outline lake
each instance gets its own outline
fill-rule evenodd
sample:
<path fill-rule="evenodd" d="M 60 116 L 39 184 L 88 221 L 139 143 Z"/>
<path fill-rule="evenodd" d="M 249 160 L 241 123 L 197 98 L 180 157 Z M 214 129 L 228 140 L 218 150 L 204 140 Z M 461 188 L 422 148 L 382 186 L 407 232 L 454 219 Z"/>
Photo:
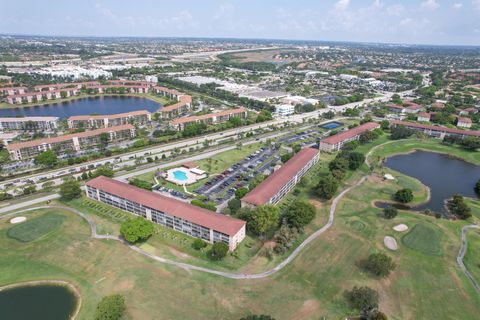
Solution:
<path fill-rule="evenodd" d="M 0 109 L 0 117 L 31 116 L 55 116 L 63 119 L 68 117 L 77 115 L 106 114 L 111 114 L 129 112 L 139 110 L 147 110 L 151 112 L 157 111 L 162 105 L 150 99 L 140 97 L 118 96 L 102 96 L 100 97 L 87 97 L 64 102 L 52 103 L 38 106 Z"/>
<path fill-rule="evenodd" d="M 59 285 L 46 284 L 42 285 L 29 285 L 7 289 L 0 291 L 0 319 L 31 320 L 63 320 L 70 319 L 76 309 L 77 303 L 77 299 L 75 295 L 69 288 Z"/>
<path fill-rule="evenodd" d="M 476 197 L 474 190 L 475 183 L 480 179 L 480 167 L 462 160 L 438 153 L 423 151 L 415 151 L 414 153 L 393 156 L 386 159 L 385 166 L 389 168 L 420 180 L 422 183 L 430 188 L 431 195 L 430 200 L 426 203 L 413 208 L 415 210 L 422 210 L 429 209 L 435 212 L 446 213 L 444 206 L 444 200 L 450 198 L 455 194 L 459 194 L 469 197 Z"/>

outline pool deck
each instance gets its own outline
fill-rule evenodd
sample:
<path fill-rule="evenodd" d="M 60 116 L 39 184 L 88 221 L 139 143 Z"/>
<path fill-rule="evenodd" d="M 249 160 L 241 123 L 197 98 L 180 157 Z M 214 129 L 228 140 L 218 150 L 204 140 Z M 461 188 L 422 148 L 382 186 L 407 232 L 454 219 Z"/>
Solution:
<path fill-rule="evenodd" d="M 174 168 L 167 171 L 165 179 L 168 181 L 178 185 L 189 185 L 195 183 L 200 180 L 206 178 L 206 175 L 198 175 L 194 173 L 189 169 L 182 167 L 177 167 L 179 168 Z M 185 180 L 178 179 L 175 175 L 174 173 L 179 171 L 185 174 L 186 178 Z"/>

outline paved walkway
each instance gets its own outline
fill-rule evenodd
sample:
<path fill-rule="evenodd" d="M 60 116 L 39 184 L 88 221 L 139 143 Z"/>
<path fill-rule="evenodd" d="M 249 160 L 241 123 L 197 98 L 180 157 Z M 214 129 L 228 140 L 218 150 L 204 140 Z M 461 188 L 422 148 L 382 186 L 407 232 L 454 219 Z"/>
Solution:
<path fill-rule="evenodd" d="M 226 272 L 179 262 L 168 259 L 149 253 L 134 245 L 131 245 L 121 238 L 117 236 L 103 235 L 98 234 L 95 222 L 87 215 L 73 208 L 57 205 L 49 205 L 36 207 L 27 209 L 13 213 L 14 214 L 42 209 L 54 208 L 66 210 L 78 215 L 88 222 L 91 229 L 91 237 L 97 239 L 105 239 L 119 241 L 126 245 L 131 249 L 145 256 L 162 263 L 185 269 L 199 271 L 232 279 L 259 279 L 268 277 L 278 272 L 294 260 L 306 246 L 326 231 L 333 225 L 336 206 L 343 196 L 351 190 L 365 181 L 369 176 L 365 176 L 356 183 L 343 191 L 336 197 L 334 199 L 330 208 L 328 221 L 323 227 L 312 234 L 299 245 L 288 257 L 275 267 L 265 272 L 253 274 Z M 5 215 L 0 218 L 3 218 L 9 215 Z"/>
<path fill-rule="evenodd" d="M 479 285 L 471 274 L 466 267 L 463 261 L 463 259 L 467 250 L 467 239 L 466 235 L 469 229 L 479 229 L 480 231 L 480 225 L 467 225 L 462 228 L 461 235 L 461 246 L 457 256 L 457 262 L 460 267 L 462 271 L 467 277 L 470 281 L 478 293 L 480 293 L 480 285 Z"/>

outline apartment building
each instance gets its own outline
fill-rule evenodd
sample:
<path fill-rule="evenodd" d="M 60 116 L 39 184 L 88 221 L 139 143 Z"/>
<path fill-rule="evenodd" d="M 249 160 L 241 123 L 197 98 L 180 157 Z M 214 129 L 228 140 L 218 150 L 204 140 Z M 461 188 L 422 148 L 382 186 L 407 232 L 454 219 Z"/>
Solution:
<path fill-rule="evenodd" d="M 210 243 L 223 242 L 229 245 L 229 250 L 233 251 L 236 247 L 245 237 L 245 221 L 233 218 L 220 214 L 168 197 L 159 194 L 135 187 L 119 181 L 105 177 L 100 176 L 86 183 L 86 195 L 90 198 L 129 212 L 158 224 L 206 241 Z"/>
<path fill-rule="evenodd" d="M 142 125 L 147 123 L 151 121 L 151 113 L 146 110 L 140 110 L 131 112 L 116 114 L 109 115 L 81 116 L 73 116 L 68 118 L 68 127 L 71 129 L 76 129 L 80 128 L 93 129 L 104 128 L 123 125 L 128 124 L 135 124 Z"/>
<path fill-rule="evenodd" d="M 247 112 L 245 108 L 241 107 L 242 108 L 231 109 L 209 114 L 180 118 L 174 120 L 170 122 L 171 126 L 180 131 L 184 129 L 188 124 L 195 123 L 203 123 L 209 125 L 217 124 L 219 123 L 223 123 L 227 121 L 231 118 L 237 116 L 243 119 L 247 117 Z"/>
<path fill-rule="evenodd" d="M 34 130 L 50 131 L 54 130 L 58 128 L 59 117 L 23 117 L 19 118 L 13 117 L 0 117 L 0 130 L 23 131 L 36 131 Z"/>
<path fill-rule="evenodd" d="M 68 152 L 77 152 L 102 143 L 102 134 L 107 134 L 108 140 L 110 142 L 117 142 L 130 139 L 135 137 L 135 130 L 134 126 L 130 124 L 106 128 L 66 135 L 23 142 L 8 144 L 7 149 L 9 152 L 11 160 L 26 160 L 34 158 L 39 154 L 48 150 L 54 150 L 58 155 L 62 155 Z"/>
<path fill-rule="evenodd" d="M 241 200 L 242 207 L 253 207 L 270 204 L 277 204 L 284 196 L 290 192 L 293 188 L 307 172 L 310 168 L 318 162 L 320 157 L 319 150 L 314 148 L 304 148 L 289 160 L 279 169 L 269 176 L 255 188 L 245 195 Z"/>
<path fill-rule="evenodd" d="M 346 131 L 341 132 L 332 136 L 326 138 L 320 141 L 319 148 L 320 146 L 320 150 L 330 152 L 339 151 L 347 142 L 358 140 L 361 134 L 368 131 L 371 131 L 375 129 L 380 128 L 380 124 L 373 122 L 369 122 Z"/>
<path fill-rule="evenodd" d="M 474 131 L 464 130 L 452 128 L 443 127 L 418 123 L 394 120 L 389 123 L 391 127 L 399 126 L 403 126 L 413 130 L 422 132 L 429 136 L 442 139 L 446 136 L 450 136 L 462 139 L 469 136 L 480 137 L 480 131 Z"/>

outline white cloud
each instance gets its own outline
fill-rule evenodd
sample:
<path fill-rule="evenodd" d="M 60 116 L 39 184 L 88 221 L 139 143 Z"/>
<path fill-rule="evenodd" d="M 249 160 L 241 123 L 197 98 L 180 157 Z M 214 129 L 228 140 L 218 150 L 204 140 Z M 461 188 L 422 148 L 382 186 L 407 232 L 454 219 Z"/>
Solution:
<path fill-rule="evenodd" d="M 335 10 L 338 11 L 344 11 L 348 8 L 350 1 L 351 0 L 338 0 L 335 5 Z"/>
<path fill-rule="evenodd" d="M 403 5 L 399 4 L 394 4 L 396 5 L 392 5 L 386 8 L 387 14 L 395 16 L 400 16 L 404 13 L 405 9 Z"/>
<path fill-rule="evenodd" d="M 463 6 L 463 4 L 461 3 L 454 3 L 452 6 L 453 9 L 458 10 L 462 8 Z"/>
<path fill-rule="evenodd" d="M 480 11 L 480 0 L 474 0 L 472 1 L 472 5 L 473 5 L 475 9 Z"/>
<path fill-rule="evenodd" d="M 421 3 L 421 8 L 432 10 L 438 8 L 439 6 L 439 5 L 436 0 L 426 0 Z"/>

